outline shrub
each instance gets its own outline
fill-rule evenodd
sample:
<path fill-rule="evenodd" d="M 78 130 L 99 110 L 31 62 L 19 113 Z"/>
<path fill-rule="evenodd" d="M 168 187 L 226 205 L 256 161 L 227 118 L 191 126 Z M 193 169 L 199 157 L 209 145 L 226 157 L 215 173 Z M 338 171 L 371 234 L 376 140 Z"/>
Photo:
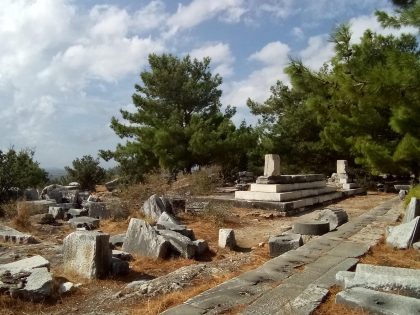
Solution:
<path fill-rule="evenodd" d="M 417 185 L 410 189 L 407 195 L 404 200 L 404 207 L 407 207 L 412 197 L 415 197 L 420 199 L 420 185 Z"/>
<path fill-rule="evenodd" d="M 17 214 L 13 219 L 12 223 L 16 228 L 29 231 L 32 225 L 30 219 L 30 212 L 27 205 L 23 204 L 21 204 L 17 212 Z"/>
<path fill-rule="evenodd" d="M 207 220 L 214 222 L 216 226 L 221 227 L 228 221 L 229 213 L 230 205 L 229 207 L 226 203 L 214 202 L 210 202 L 207 206 L 202 213 L 202 216 Z"/>

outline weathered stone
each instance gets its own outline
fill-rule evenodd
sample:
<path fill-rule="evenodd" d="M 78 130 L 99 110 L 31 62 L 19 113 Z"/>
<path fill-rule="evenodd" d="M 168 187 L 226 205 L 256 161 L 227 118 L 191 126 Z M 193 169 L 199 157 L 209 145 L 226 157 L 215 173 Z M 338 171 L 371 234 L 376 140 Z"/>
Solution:
<path fill-rule="evenodd" d="M 262 176 L 258 177 L 256 183 L 259 184 L 290 184 L 301 183 L 310 182 L 321 181 L 325 180 L 325 176 L 322 174 L 307 174 L 305 175 L 298 174 L 294 175 L 290 175 L 268 176 Z"/>
<path fill-rule="evenodd" d="M 349 173 L 348 172 L 348 164 L 347 160 L 337 160 L 337 174 Z"/>
<path fill-rule="evenodd" d="M 50 206 L 55 206 L 57 201 L 53 200 L 35 200 L 33 201 L 26 201 L 18 202 L 18 206 L 17 209 L 18 210 L 18 214 L 22 214 L 23 213 L 31 216 L 32 215 L 48 213 L 48 211 Z"/>
<path fill-rule="evenodd" d="M 88 202 L 85 206 L 88 210 L 88 216 L 93 218 L 102 219 L 107 219 L 111 217 L 111 214 L 105 202 Z"/>
<path fill-rule="evenodd" d="M 53 207 L 49 207 L 49 209 L 48 213 L 54 217 L 54 219 L 60 219 L 60 220 L 64 219 L 64 215 L 65 213 L 63 208 L 62 207 L 52 206 Z"/>
<path fill-rule="evenodd" d="M 53 215 L 48 213 L 42 215 L 41 216 L 38 221 L 39 224 L 47 224 L 52 225 L 56 224 L 56 221 Z"/>
<path fill-rule="evenodd" d="M 31 275 L 26 279 L 26 283 L 23 289 L 19 290 L 19 294 L 21 294 L 25 297 L 33 301 L 39 301 L 44 299 L 48 297 L 52 294 L 53 286 L 53 279 L 47 268 L 43 267 L 41 268 L 36 268 L 31 270 Z"/>
<path fill-rule="evenodd" d="M 224 248 L 234 249 L 236 246 L 236 241 L 234 231 L 233 229 L 219 229 L 219 233 L 218 244 L 219 247 Z"/>
<path fill-rule="evenodd" d="M 4 272 L 5 271 L 10 271 L 12 274 L 17 273 L 23 271 L 28 271 L 33 269 L 46 267 L 48 270 L 50 266 L 50 262 L 43 257 L 38 255 L 27 258 L 6 264 L 0 265 L 0 273 Z"/>
<path fill-rule="evenodd" d="M 115 178 L 117 179 L 114 179 L 106 183 L 105 182 L 105 186 L 109 192 L 110 191 L 111 191 L 117 188 L 120 182 L 120 178 Z"/>
<path fill-rule="evenodd" d="M 398 196 L 399 194 L 399 199 L 402 200 L 404 200 L 406 196 L 408 193 L 408 191 L 406 190 L 400 190 Z"/>
<path fill-rule="evenodd" d="M 72 208 L 67 211 L 67 215 L 73 218 L 77 217 L 86 216 L 88 214 L 88 210 L 84 209 L 78 209 Z"/>
<path fill-rule="evenodd" d="M 298 234 L 307 235 L 322 235 L 329 232 L 330 228 L 329 222 L 323 221 L 303 221 L 301 222 L 295 222 L 293 225 L 293 232 Z"/>
<path fill-rule="evenodd" d="M 158 220 L 161 214 L 166 211 L 166 208 L 160 197 L 155 194 L 145 201 L 141 210 L 143 214 L 153 219 Z"/>
<path fill-rule="evenodd" d="M 299 190 L 308 189 L 321 188 L 326 187 L 326 182 L 324 181 L 315 181 L 311 182 L 296 183 L 286 184 L 259 184 L 255 183 L 251 184 L 250 189 L 251 191 L 260 192 L 287 192 Z"/>
<path fill-rule="evenodd" d="M 177 225 L 166 223 L 168 224 L 157 224 L 156 227 L 159 230 L 168 230 L 176 232 L 185 236 L 192 240 L 195 240 L 195 236 L 193 230 L 188 228 L 184 225 Z"/>
<path fill-rule="evenodd" d="M 325 221 L 329 223 L 329 227 L 330 231 L 334 230 L 339 226 L 347 222 L 348 220 L 348 216 L 345 210 L 343 209 L 326 208 L 319 213 L 318 220 Z"/>
<path fill-rule="evenodd" d="M 406 209 L 405 213 L 404 222 L 407 223 L 411 221 L 417 217 L 418 216 L 420 216 L 420 200 L 415 197 L 412 197 L 409 204 Z"/>
<path fill-rule="evenodd" d="M 396 248 L 402 249 L 406 249 L 412 246 L 412 244 L 419 240 L 420 236 L 420 216 L 411 221 L 394 227 L 388 227 L 387 232 L 386 243 Z"/>
<path fill-rule="evenodd" d="M 0 241 L 5 242 L 17 243 L 22 244 L 36 243 L 37 242 L 35 238 L 32 235 L 23 233 L 12 228 L 6 226 L 0 225 Z"/>
<path fill-rule="evenodd" d="M 327 193 L 336 192 L 335 188 L 329 187 L 320 187 L 322 188 L 305 189 L 286 192 L 281 192 L 277 193 L 273 192 L 244 191 L 235 191 L 235 199 L 251 200 L 264 201 L 268 201 L 283 202 L 287 201 L 296 200 L 312 196 L 316 196 L 317 197 Z"/>
<path fill-rule="evenodd" d="M 159 217 L 157 223 L 157 225 L 168 225 L 166 224 L 175 225 L 180 225 L 180 224 L 173 216 L 166 212 L 163 212 Z"/>
<path fill-rule="evenodd" d="M 63 242 L 63 250 L 64 270 L 74 272 L 86 278 L 100 278 L 106 276 L 109 272 L 111 261 L 111 251 L 109 245 L 109 236 L 110 235 L 94 231 L 76 231 L 66 237 Z"/>
<path fill-rule="evenodd" d="M 193 241 L 193 243 L 196 247 L 196 256 L 199 256 L 205 253 L 209 250 L 209 247 L 207 241 L 203 240 L 204 239 L 201 239 Z"/>
<path fill-rule="evenodd" d="M 170 242 L 172 250 L 177 254 L 185 258 L 192 259 L 195 255 L 196 247 L 189 238 L 176 232 L 168 230 L 160 230 L 159 233 L 165 239 Z"/>
<path fill-rule="evenodd" d="M 111 274 L 114 276 L 121 276 L 126 275 L 128 274 L 130 270 L 129 268 L 129 264 L 127 261 L 112 257 L 111 262 Z"/>
<path fill-rule="evenodd" d="M 127 231 L 125 240 L 122 249 L 127 252 L 134 254 L 139 255 L 155 258 L 165 258 L 169 250 L 170 244 L 165 238 L 158 234 L 156 230 L 146 222 L 142 220 L 133 218 L 130 221 Z"/>
<path fill-rule="evenodd" d="M 25 200 L 29 201 L 38 200 L 39 200 L 39 195 L 38 191 L 34 188 L 29 188 L 24 190 L 24 196 Z"/>
<path fill-rule="evenodd" d="M 312 314 L 315 309 L 325 300 L 328 294 L 329 290 L 325 288 L 319 287 L 315 285 L 309 285 L 304 291 L 291 302 L 286 304 L 284 308 L 285 314 L 303 315 L 307 315 Z"/>
<path fill-rule="evenodd" d="M 360 287 L 377 290 L 386 291 L 397 291 L 401 294 L 417 298 L 420 298 L 420 270 L 405 268 L 379 266 L 364 264 L 358 264 L 353 278 L 345 282 L 345 288 Z"/>
<path fill-rule="evenodd" d="M 354 278 L 355 272 L 345 271 L 338 271 L 336 274 L 335 278 L 336 280 L 336 284 L 337 284 L 343 288 L 345 288 L 352 279 Z"/>
<path fill-rule="evenodd" d="M 76 217 L 69 220 L 68 223 L 74 228 L 84 228 L 87 230 L 93 230 L 99 228 L 100 220 L 95 218 L 82 216 L 83 217 Z"/>
<path fill-rule="evenodd" d="M 407 191 L 411 189 L 411 186 L 409 185 L 394 185 L 395 190 L 402 190 Z"/>
<path fill-rule="evenodd" d="M 264 172 L 264 176 L 279 176 L 280 174 L 280 159 L 279 155 L 275 154 L 266 154 L 265 157 L 265 163 Z"/>
<path fill-rule="evenodd" d="M 269 253 L 271 257 L 276 257 L 290 250 L 295 249 L 296 249 L 302 245 L 303 245 L 303 241 L 301 236 L 300 234 L 296 234 L 290 233 L 292 234 L 288 234 L 277 236 L 271 236 L 268 242 L 269 249 Z"/>
<path fill-rule="evenodd" d="M 355 287 L 355 288 L 348 289 L 340 292 L 336 295 L 336 303 L 363 310 L 373 314 L 379 314 L 388 315 L 393 314 L 397 315 L 402 314 L 416 314 L 420 313 L 420 300 L 413 298 L 399 295 L 380 292 L 364 288 Z"/>
<path fill-rule="evenodd" d="M 116 250 L 112 250 L 112 257 L 118 258 L 118 259 L 126 261 L 131 261 L 133 258 L 133 256 L 129 253 L 122 251 Z"/>
<path fill-rule="evenodd" d="M 420 250 L 420 242 L 415 242 L 417 243 L 413 243 L 413 245 L 412 245 L 414 249 L 419 250 Z"/>
<path fill-rule="evenodd" d="M 122 246 L 125 240 L 125 235 L 127 234 L 117 234 L 119 235 L 114 235 L 110 237 L 110 244 L 115 247 L 120 246 Z"/>
<path fill-rule="evenodd" d="M 63 282 L 65 283 L 61 283 L 58 289 L 58 293 L 61 295 L 73 292 L 76 288 L 76 286 L 71 282 Z"/>

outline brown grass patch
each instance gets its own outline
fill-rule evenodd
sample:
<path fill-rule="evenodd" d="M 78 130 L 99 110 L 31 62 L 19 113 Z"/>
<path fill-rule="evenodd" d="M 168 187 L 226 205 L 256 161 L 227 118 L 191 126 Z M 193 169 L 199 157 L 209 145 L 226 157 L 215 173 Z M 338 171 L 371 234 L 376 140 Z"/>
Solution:
<path fill-rule="evenodd" d="M 100 229 L 105 233 L 112 235 L 125 233 L 127 229 L 130 219 L 129 217 L 129 219 L 121 221 L 116 221 L 111 219 L 101 220 L 100 223 Z"/>
<path fill-rule="evenodd" d="M 379 244 L 373 247 L 366 255 L 361 258 L 360 263 L 385 266 L 407 268 L 416 269 L 420 269 L 420 252 L 412 248 L 404 250 L 392 248 L 385 243 L 383 238 L 379 243 Z"/>
<path fill-rule="evenodd" d="M 28 205 L 23 203 L 20 203 L 17 209 L 17 213 L 15 217 L 12 219 L 11 224 L 12 226 L 21 231 L 24 231 L 29 232 L 33 229 L 30 216 L 30 210 Z"/>
<path fill-rule="evenodd" d="M 366 315 L 369 314 L 361 309 L 352 309 L 340 304 L 336 304 L 335 301 L 336 294 L 338 294 L 341 290 L 341 288 L 337 286 L 334 286 L 329 289 L 329 294 L 326 300 L 314 311 L 313 315 L 338 315 L 336 314 L 345 315 Z"/>
<path fill-rule="evenodd" d="M 148 276 L 156 277 L 165 275 L 182 267 L 191 265 L 197 262 L 190 259 L 180 258 L 176 258 L 165 260 L 162 259 L 156 260 L 152 258 L 137 256 L 134 261 L 130 263 L 130 267 L 132 271 L 144 274 Z"/>

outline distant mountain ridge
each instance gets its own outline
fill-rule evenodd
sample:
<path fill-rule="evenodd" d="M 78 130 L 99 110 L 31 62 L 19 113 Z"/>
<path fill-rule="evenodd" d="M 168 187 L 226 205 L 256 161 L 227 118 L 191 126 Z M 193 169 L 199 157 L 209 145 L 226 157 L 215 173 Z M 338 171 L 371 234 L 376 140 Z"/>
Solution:
<path fill-rule="evenodd" d="M 51 179 L 58 179 L 67 174 L 64 168 L 44 168 L 47 173 L 48 173 L 48 177 Z"/>

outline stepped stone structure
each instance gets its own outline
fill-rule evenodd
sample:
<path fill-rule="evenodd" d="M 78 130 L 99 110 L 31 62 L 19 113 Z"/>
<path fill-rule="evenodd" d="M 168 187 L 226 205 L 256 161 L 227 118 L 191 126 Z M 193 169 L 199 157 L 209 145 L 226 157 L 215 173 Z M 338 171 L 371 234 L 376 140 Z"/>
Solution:
<path fill-rule="evenodd" d="M 356 194 L 365 193 L 364 189 L 356 188 L 354 183 L 350 183 L 347 173 L 347 161 L 343 160 L 337 161 L 337 170 L 344 189 L 343 191 L 337 191 L 336 187 L 328 187 L 324 174 L 286 175 L 281 175 L 280 168 L 280 156 L 267 153 L 265 160 L 264 176 L 257 177 L 256 183 L 250 185 L 250 191 L 235 191 L 235 199 L 238 204 L 242 206 L 253 206 L 263 208 L 271 208 L 286 212 L 286 215 L 295 213 L 297 209 L 300 209 L 329 201 Z"/>

